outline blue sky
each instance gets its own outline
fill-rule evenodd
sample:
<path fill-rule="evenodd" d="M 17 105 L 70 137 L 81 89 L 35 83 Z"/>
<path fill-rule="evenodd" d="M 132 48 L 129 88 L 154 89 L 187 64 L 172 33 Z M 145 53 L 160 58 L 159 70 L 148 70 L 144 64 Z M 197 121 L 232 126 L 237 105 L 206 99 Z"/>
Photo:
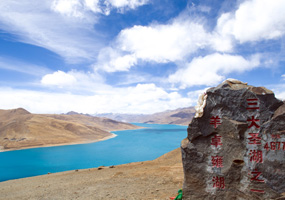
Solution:
<path fill-rule="evenodd" d="M 1 0 L 0 8 L 0 109 L 9 109 L 21 107 L 35 113 L 63 113 L 71 110 L 84 113 L 151 113 L 195 105 L 199 94 L 207 88 L 215 86 L 228 78 L 234 78 L 256 86 L 264 86 L 274 91 L 278 98 L 285 99 L 285 0 L 279 0 L 199 0 L 89 0 Z"/>

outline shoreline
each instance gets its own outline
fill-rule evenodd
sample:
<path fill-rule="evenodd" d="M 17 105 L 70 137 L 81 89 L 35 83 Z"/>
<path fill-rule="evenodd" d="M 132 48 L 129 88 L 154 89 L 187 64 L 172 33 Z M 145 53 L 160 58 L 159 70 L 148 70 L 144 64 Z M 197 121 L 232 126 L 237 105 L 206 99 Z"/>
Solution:
<path fill-rule="evenodd" d="M 176 194 L 178 189 L 182 187 L 183 181 L 183 172 L 181 160 L 181 150 L 177 149 L 167 153 L 160 157 L 151 161 L 136 162 L 108 167 L 102 167 L 74 170 L 67 171 L 42 175 L 10 180 L 0 182 L 0 196 L 4 199 L 8 200 L 21 199 L 41 199 L 44 197 L 48 199 L 107 199 L 111 200 L 126 199 L 154 199 L 168 199 Z"/>
<path fill-rule="evenodd" d="M 29 149 L 38 148 L 54 147 L 59 146 L 74 145 L 83 144 L 94 143 L 98 142 L 103 141 L 114 138 L 117 136 L 115 133 L 111 133 L 117 131 L 134 130 L 143 129 L 147 127 L 142 127 L 138 126 L 138 128 L 126 129 L 122 129 L 110 131 L 107 131 L 112 135 L 104 137 L 100 139 L 87 141 L 75 142 L 66 143 L 58 144 L 50 144 L 38 146 L 24 147 L 19 148 L 15 149 L 1 149 L 0 147 L 0 153 L 3 152 L 13 151 Z"/>
<path fill-rule="evenodd" d="M 15 149 L 1 149 L 0 147 L 0 153 L 4 152 L 13 151 L 29 149 L 38 148 L 54 147 L 59 146 L 75 145 L 82 144 L 96 143 L 97 142 L 103 141 L 117 137 L 118 136 L 114 133 L 111 132 L 123 131 L 130 130 L 146 129 L 149 127 L 146 127 L 138 126 L 138 128 L 130 129 L 122 129 L 110 131 L 107 131 L 112 135 L 104 137 L 100 139 L 88 141 L 74 142 L 58 144 L 50 144 L 38 146 L 24 147 L 19 148 Z M 172 125 L 185 126 L 187 125 L 173 124 L 169 124 Z M 164 125 L 168 125 L 166 124 L 161 124 Z M 144 123 L 139 123 L 142 124 Z"/>
<path fill-rule="evenodd" d="M 50 173 L 32 176 L 20 178 L 6 180 L 4 181 L 0 181 L 0 184 L 3 183 L 10 181 L 14 181 L 37 178 L 37 177 L 39 178 L 53 175 L 57 176 L 58 175 L 67 175 L 71 173 L 78 172 L 76 171 L 84 172 L 96 170 L 112 168 L 119 168 L 123 167 L 123 168 L 130 165 L 140 165 L 146 163 L 156 162 L 158 163 L 162 162 L 159 160 L 163 160 L 167 158 L 164 157 L 170 156 L 168 155 L 173 154 L 173 152 L 178 150 L 180 153 L 180 147 L 173 150 L 170 150 L 170 151 L 163 154 L 158 157 L 151 160 L 138 161 L 134 162 L 130 162 L 122 164 L 106 166 L 101 166 L 88 168 L 78 169 L 74 169 L 63 171 L 54 172 Z M 107 140 L 113 138 L 117 136 L 118 135 L 114 134 L 116 136 L 110 136 L 110 138 L 105 139 Z M 75 144 L 70 144 L 73 145 L 77 145 Z M 61 145 L 59 146 L 63 146 L 65 145 Z M 17 149 L 20 150 L 22 149 Z"/>
<path fill-rule="evenodd" d="M 24 147 L 19 148 L 15 149 L 1 149 L 0 147 L 0 153 L 3 152 L 13 151 L 29 149 L 38 148 L 54 147 L 59 146 L 75 145 L 82 144 L 96 143 L 97 142 L 103 141 L 117 137 L 118 136 L 114 133 L 111 132 L 123 131 L 130 130 L 146 129 L 149 127 L 146 127 L 138 126 L 138 128 L 130 129 L 121 129 L 117 130 L 109 131 L 108 132 L 113 135 L 107 136 L 105 137 L 100 139 L 88 141 L 74 142 L 58 144 L 50 144 L 38 146 Z M 171 125 L 186 126 L 188 125 L 174 124 L 168 124 Z M 167 124 L 160 124 L 163 125 L 169 125 Z M 139 124 L 143 124 L 145 123 L 141 123 Z M 137 123 L 139 122 L 134 122 Z M 146 124 L 148 124 L 147 122 Z M 150 124 L 152 124 L 151 122 Z"/>
<path fill-rule="evenodd" d="M 23 147 L 15 149 L 8 149 L 4 150 L 2 149 L 1 148 L 0 153 L 3 152 L 13 151 L 29 149 L 37 148 L 41 148 L 52 147 L 61 146 L 74 145 L 83 144 L 94 143 L 107 140 L 113 138 L 117 137 L 117 135 L 113 133 L 110 132 L 111 135 L 112 133 L 112 135 L 104 137 L 100 139 L 88 141 L 76 142 L 65 143 L 59 144 L 52 144 L 39 146 Z"/>

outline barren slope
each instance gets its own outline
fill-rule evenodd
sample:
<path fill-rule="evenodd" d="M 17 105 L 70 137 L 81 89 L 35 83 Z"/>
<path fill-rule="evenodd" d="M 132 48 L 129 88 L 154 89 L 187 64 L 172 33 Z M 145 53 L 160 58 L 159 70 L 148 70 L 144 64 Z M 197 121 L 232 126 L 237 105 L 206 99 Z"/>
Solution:
<path fill-rule="evenodd" d="M 78 114 L 72 114 L 70 115 L 46 115 L 44 116 L 50 117 L 61 120 L 78 123 L 83 124 L 87 126 L 95 126 L 103 130 L 110 131 L 125 130 L 137 128 L 138 127 L 131 124 L 122 122 L 120 122 L 110 119 L 102 117 L 86 116 L 88 115 Z"/>
<path fill-rule="evenodd" d="M 102 122 L 95 123 L 92 116 L 87 118 L 84 116 L 79 115 L 74 117 L 66 117 L 59 115 L 46 115 L 32 114 L 21 108 L 17 109 L 11 110 L 0 110 L 0 149 L 5 150 L 11 150 L 25 148 L 44 146 L 50 146 L 68 144 L 73 144 L 98 141 L 104 139 L 115 136 L 107 131 L 114 130 L 130 129 L 139 128 L 133 125 L 117 122 L 105 119 L 95 119 Z"/>

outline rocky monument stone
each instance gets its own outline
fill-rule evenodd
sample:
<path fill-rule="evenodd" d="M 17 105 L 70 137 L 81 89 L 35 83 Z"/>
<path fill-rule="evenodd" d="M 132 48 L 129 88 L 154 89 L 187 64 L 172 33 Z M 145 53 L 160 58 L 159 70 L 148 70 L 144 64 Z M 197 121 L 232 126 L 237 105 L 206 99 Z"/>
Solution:
<path fill-rule="evenodd" d="M 182 141 L 181 145 L 184 173 L 183 200 L 195 200 L 199 199 L 208 200 L 234 200 L 285 199 L 285 104 L 280 100 L 276 99 L 273 92 L 263 87 L 255 87 L 233 79 L 228 79 L 216 87 L 208 89 L 205 94 L 201 95 L 196 109 L 197 111 L 195 116 L 189 125 L 187 138 Z"/>

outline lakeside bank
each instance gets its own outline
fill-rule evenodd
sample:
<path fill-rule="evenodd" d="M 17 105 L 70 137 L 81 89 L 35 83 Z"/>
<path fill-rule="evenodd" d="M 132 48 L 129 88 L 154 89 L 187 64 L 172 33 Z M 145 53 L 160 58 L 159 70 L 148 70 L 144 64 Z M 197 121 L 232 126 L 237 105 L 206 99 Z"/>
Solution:
<path fill-rule="evenodd" d="M 160 156 L 180 146 L 181 140 L 185 138 L 187 128 L 175 125 L 143 124 L 148 128 L 141 129 L 120 131 L 114 132 L 117 136 L 115 138 L 99 142 L 83 144 L 58 146 L 45 148 L 34 148 L 15 151 L 1 152 L 0 157 L 1 161 L 0 166 L 0 170 L 4 172 L 0 176 L 0 181 L 4 181 L 47 174 L 49 172 L 51 173 L 67 171 L 77 169 L 82 169 L 98 167 L 103 165 L 106 166 L 117 165 L 129 163 L 156 159 Z"/>
<path fill-rule="evenodd" d="M 0 182 L 0 196 L 6 200 L 21 199 L 94 199 L 99 200 L 108 199 L 112 200 L 143 199 L 155 199 L 160 200 L 167 199 L 171 196 L 175 196 L 178 189 L 182 188 L 183 176 L 180 147 L 152 161 L 138 162 L 120 165 L 112 167 L 104 167 L 70 171 L 20 179 Z"/>

